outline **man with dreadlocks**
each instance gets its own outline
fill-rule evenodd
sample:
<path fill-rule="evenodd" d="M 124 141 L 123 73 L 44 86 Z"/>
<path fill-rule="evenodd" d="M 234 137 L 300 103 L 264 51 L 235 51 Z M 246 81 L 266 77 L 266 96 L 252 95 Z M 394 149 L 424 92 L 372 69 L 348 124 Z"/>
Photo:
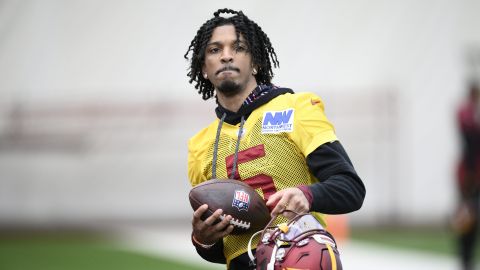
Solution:
<path fill-rule="evenodd" d="M 313 93 L 294 93 L 291 89 L 274 86 L 271 82 L 273 76 L 272 67 L 280 66 L 275 51 L 268 37 L 259 26 L 240 11 L 221 9 L 214 13 L 214 17 L 203 24 L 192 41 L 184 57 L 190 60 L 188 76 L 204 100 L 214 97 L 217 102 L 216 113 L 217 119 L 189 140 L 188 173 L 190 183 L 194 186 L 210 179 L 236 179 L 245 182 L 256 189 L 265 200 L 273 216 L 282 215 L 290 218 L 285 209 L 301 213 L 310 212 L 325 226 L 323 214 L 342 214 L 358 210 L 362 205 L 365 194 L 364 184 L 355 171 L 350 160 L 335 134 L 333 126 L 326 117 L 322 100 Z M 232 235 L 231 215 L 216 223 L 223 211 L 219 209 L 202 222 L 201 217 L 209 206 L 203 205 L 194 212 L 192 222 L 192 242 L 201 257 L 211 262 L 226 264 L 228 269 L 253 269 L 247 253 L 248 234 Z"/>

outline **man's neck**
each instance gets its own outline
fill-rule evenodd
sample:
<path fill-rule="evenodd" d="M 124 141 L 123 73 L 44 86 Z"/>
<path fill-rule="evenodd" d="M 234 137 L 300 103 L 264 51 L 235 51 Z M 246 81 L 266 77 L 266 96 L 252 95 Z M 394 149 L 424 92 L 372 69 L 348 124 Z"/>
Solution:
<path fill-rule="evenodd" d="M 244 90 L 233 96 L 226 96 L 221 93 L 221 92 L 217 91 L 217 95 L 218 101 L 224 108 L 232 112 L 238 112 L 243 103 L 250 93 L 255 89 L 257 85 L 256 84 L 250 86 Z"/>

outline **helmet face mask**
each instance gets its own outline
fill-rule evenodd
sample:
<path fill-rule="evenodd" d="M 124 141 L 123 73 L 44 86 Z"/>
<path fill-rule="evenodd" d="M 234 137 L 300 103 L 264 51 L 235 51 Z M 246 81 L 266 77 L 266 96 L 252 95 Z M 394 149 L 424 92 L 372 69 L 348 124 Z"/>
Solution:
<path fill-rule="evenodd" d="M 256 270 L 310 269 L 308 270 L 342 270 L 340 258 L 335 241 L 332 235 L 326 231 L 318 221 L 311 214 L 299 214 L 287 224 L 281 224 L 270 227 L 268 224 L 262 233 L 256 251 Z"/>

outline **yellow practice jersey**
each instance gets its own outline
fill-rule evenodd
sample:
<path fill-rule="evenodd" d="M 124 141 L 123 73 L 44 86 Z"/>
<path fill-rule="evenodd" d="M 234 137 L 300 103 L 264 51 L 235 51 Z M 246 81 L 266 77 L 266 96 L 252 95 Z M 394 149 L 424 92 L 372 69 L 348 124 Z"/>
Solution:
<path fill-rule="evenodd" d="M 306 162 L 306 156 L 322 144 L 337 140 L 333 126 L 325 116 L 323 103 L 319 97 L 312 93 L 287 93 L 278 96 L 253 111 L 244 123 L 239 146 L 237 166 L 234 178 L 245 182 L 254 188 L 265 200 L 276 191 L 291 187 L 311 184 L 318 181 L 309 171 Z M 188 168 L 188 175 L 192 187 L 212 178 L 212 165 L 214 146 L 219 118 L 189 140 Z M 234 125 L 223 123 L 219 139 L 216 178 L 222 179 L 230 178 L 233 167 L 233 162 L 240 124 Z M 224 254 L 227 259 L 227 264 L 234 258 L 247 251 L 247 244 L 251 234 L 229 235 L 224 238 Z M 323 218 L 319 213 L 314 214 L 325 226 Z M 252 243 L 258 243 L 257 239 Z"/>

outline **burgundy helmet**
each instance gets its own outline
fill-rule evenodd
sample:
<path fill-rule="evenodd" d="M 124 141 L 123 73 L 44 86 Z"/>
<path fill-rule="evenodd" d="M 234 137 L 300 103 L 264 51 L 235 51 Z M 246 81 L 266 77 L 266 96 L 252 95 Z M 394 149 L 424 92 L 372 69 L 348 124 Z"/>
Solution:
<path fill-rule="evenodd" d="M 274 270 L 295 269 L 299 270 L 303 269 L 314 270 L 342 270 L 342 265 L 335 241 L 332 235 L 322 228 L 324 227 L 310 214 L 299 214 L 287 224 L 280 224 L 276 226 L 269 226 L 273 219 L 261 233 L 260 241 L 257 246 L 256 253 L 254 259 L 251 249 L 251 241 L 249 244 L 249 248 L 248 252 L 251 260 L 255 262 L 257 270 Z"/>

